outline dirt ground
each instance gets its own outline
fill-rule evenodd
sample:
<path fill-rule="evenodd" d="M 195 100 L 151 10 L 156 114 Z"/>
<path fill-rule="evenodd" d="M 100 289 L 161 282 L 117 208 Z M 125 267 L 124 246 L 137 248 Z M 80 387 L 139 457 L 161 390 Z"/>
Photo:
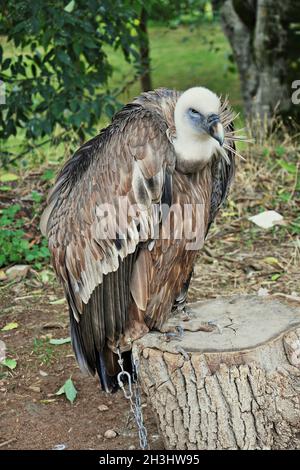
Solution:
<path fill-rule="evenodd" d="M 0 449 L 52 449 L 59 444 L 68 449 L 120 449 L 139 448 L 136 427 L 129 410 L 129 404 L 120 392 L 109 396 L 100 391 L 98 379 L 83 376 L 75 361 L 70 344 L 56 345 L 49 344 L 49 338 L 65 338 L 69 336 L 67 307 L 61 289 L 58 285 L 50 268 L 46 267 L 47 274 L 46 278 L 31 269 L 25 279 L 12 281 L 0 280 L 0 329 L 12 321 L 19 325 L 13 330 L 0 332 L 0 339 L 6 343 L 8 356 L 17 360 L 17 366 L 12 371 L 0 365 Z M 278 188 L 288 187 L 283 174 L 276 171 L 276 177 L 260 163 L 259 172 L 252 160 L 238 173 L 235 186 L 229 203 L 219 216 L 199 257 L 190 289 L 190 301 L 224 295 L 246 293 L 290 295 L 299 296 L 300 252 L 299 235 L 291 233 L 289 224 L 299 209 L 291 197 L 287 204 L 274 199 Z M 278 210 L 284 217 L 285 225 L 266 230 L 255 227 L 248 219 L 249 215 L 260 212 L 262 208 Z M 163 449 L 163 443 L 159 436 L 153 414 L 143 399 L 143 410 L 151 449 Z M 79 393 L 72 405 L 63 395 L 57 396 L 56 392 L 71 377 Z M 108 430 L 114 430 L 117 434 L 116 438 L 106 439 L 103 434 Z M 16 187 L 16 200 L 25 190 Z M 105 411 L 99 410 L 99 405 L 105 405 L 109 408 Z M 39 178 L 38 173 L 30 180 L 36 185 L 34 178 Z M 293 191 L 293 180 L 287 183 Z"/>
<path fill-rule="evenodd" d="M 9 351 L 17 361 L 17 369 L 4 375 L 0 381 L 0 447 L 10 449 L 51 449 L 62 443 L 68 449 L 127 449 L 131 446 L 139 447 L 135 425 L 129 412 L 129 406 L 121 391 L 113 395 L 107 395 L 99 389 L 98 379 L 84 376 L 79 370 L 73 355 L 70 344 L 55 346 L 48 343 L 47 338 L 66 338 L 69 334 L 66 304 L 60 305 L 49 304 L 54 298 L 63 299 L 63 294 L 59 287 L 48 288 L 41 294 L 28 283 L 17 283 L 2 299 L 1 325 L 13 321 L 18 322 L 18 329 L 2 333 L 1 338 L 9 347 Z M 54 395 L 58 390 L 70 375 L 79 393 L 73 405 L 69 403 L 64 396 Z M 153 417 L 147 407 L 143 407 L 152 449 L 162 448 Z M 112 429 L 118 434 L 115 439 L 104 439 L 104 432 Z M 109 408 L 105 411 L 99 411 L 99 405 L 105 405 Z M 39 338 L 39 347 L 33 342 Z"/>

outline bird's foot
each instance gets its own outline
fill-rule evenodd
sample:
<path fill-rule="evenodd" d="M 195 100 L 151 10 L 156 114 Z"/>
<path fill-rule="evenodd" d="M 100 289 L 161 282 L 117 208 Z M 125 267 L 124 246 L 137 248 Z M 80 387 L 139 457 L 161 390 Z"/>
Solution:
<path fill-rule="evenodd" d="M 177 325 L 173 327 L 168 325 L 164 326 L 164 324 L 159 330 L 163 335 L 166 342 L 173 340 L 171 339 L 176 339 L 181 340 L 183 336 L 184 332 L 184 330 L 181 325 Z"/>
<path fill-rule="evenodd" d="M 167 331 L 164 333 L 166 342 L 167 341 L 172 341 L 170 340 L 174 339 L 182 340 L 182 338 L 184 334 L 184 330 L 181 325 L 177 325 L 169 331 Z"/>
<path fill-rule="evenodd" d="M 192 313 L 192 309 L 189 307 L 185 306 L 181 311 L 180 313 L 181 315 L 181 320 L 185 322 L 190 321 L 191 319 Z"/>

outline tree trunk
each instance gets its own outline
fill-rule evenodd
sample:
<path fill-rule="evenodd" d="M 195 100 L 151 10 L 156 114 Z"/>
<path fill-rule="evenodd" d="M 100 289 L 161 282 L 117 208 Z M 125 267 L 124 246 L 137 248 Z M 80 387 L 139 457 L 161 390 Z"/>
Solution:
<path fill-rule="evenodd" d="M 224 31 L 230 42 L 240 75 L 242 93 L 246 114 L 251 118 L 270 116 L 274 114 L 275 109 L 282 114 L 290 113 L 296 114 L 298 110 L 291 100 L 292 92 L 292 81 L 291 70 L 294 70 L 294 81 L 297 77 L 296 69 L 291 67 L 292 56 L 291 52 L 290 29 L 292 22 L 299 13 L 296 3 L 289 0 L 283 2 L 276 0 L 214 0 L 215 7 L 220 7 L 221 20 Z"/>
<path fill-rule="evenodd" d="M 170 329 L 179 324 L 185 329 L 183 337 L 167 342 L 163 333 L 151 332 L 134 344 L 133 353 L 139 362 L 140 379 L 143 389 L 156 416 L 159 429 L 167 449 L 300 449 L 300 303 L 281 301 L 274 297 L 243 296 L 222 298 L 193 304 L 191 319 L 183 322 L 179 315 L 169 321 L 165 329 Z M 212 322 L 217 325 L 212 332 Z"/>
<path fill-rule="evenodd" d="M 151 73 L 150 68 L 150 56 L 149 39 L 147 27 L 147 12 L 145 8 L 142 8 L 140 19 L 140 51 L 141 73 L 141 77 L 140 79 L 141 83 L 141 87 L 144 92 L 152 89 Z"/>

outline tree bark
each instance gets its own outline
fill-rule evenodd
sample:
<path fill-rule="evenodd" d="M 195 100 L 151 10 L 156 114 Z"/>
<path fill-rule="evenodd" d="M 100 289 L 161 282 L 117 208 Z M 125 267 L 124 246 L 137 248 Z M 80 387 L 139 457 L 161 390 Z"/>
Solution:
<path fill-rule="evenodd" d="M 292 91 L 291 60 L 292 60 L 290 36 L 289 32 L 292 21 L 295 21 L 295 15 L 300 16 L 295 2 L 288 0 L 281 2 L 274 0 L 214 0 L 215 7 L 220 8 L 221 20 L 224 31 L 229 40 L 240 75 L 241 87 L 246 114 L 251 118 L 272 116 L 275 110 L 282 114 L 296 114 L 298 110 L 291 101 Z M 294 68 L 295 77 L 297 74 Z"/>
<path fill-rule="evenodd" d="M 140 52 L 141 72 L 141 76 L 140 80 L 141 84 L 141 87 L 144 92 L 148 91 L 152 89 L 152 84 L 150 66 L 150 54 L 149 39 L 147 25 L 147 12 L 145 8 L 142 8 L 140 19 Z"/>
<path fill-rule="evenodd" d="M 134 344 L 133 353 L 139 362 L 139 374 L 142 387 L 155 414 L 166 449 L 300 449 L 300 312 L 299 303 L 288 303 L 271 297 L 245 296 L 224 298 L 193 304 L 191 319 L 183 322 L 178 315 L 169 321 L 165 329 L 172 329 L 178 323 L 185 329 L 182 339 L 167 341 L 162 333 L 151 332 Z M 211 321 L 218 325 L 212 332 L 212 328 Z"/>

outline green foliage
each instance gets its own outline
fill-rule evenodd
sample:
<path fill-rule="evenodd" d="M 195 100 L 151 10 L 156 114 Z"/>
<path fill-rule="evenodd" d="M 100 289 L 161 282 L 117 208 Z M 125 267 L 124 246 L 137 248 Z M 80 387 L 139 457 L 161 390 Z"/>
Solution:
<path fill-rule="evenodd" d="M 11 322 L 7 324 L 0 330 L 2 332 L 10 331 L 19 327 L 18 323 L 14 322 Z"/>
<path fill-rule="evenodd" d="M 287 203 L 293 199 L 298 200 L 300 193 L 300 175 L 298 171 L 298 167 L 295 162 L 282 159 L 279 159 L 278 162 L 279 167 L 284 170 L 286 176 L 285 177 L 287 181 L 293 181 L 292 192 L 290 191 L 288 186 L 284 186 L 281 188 L 279 188 L 277 193 L 280 201 Z M 300 217 L 299 217 L 294 221 L 290 223 L 293 227 L 293 233 L 300 233 L 299 227 Z M 285 152 L 278 152 L 278 148 L 279 149 L 283 148 L 278 146 L 275 150 L 278 156 L 283 156 Z"/>
<path fill-rule="evenodd" d="M 73 404 L 74 400 L 75 400 L 77 395 L 77 391 L 71 378 L 69 378 L 64 384 L 56 393 L 56 395 L 60 395 L 64 394 L 69 401 Z"/>
<path fill-rule="evenodd" d="M 126 59 L 137 58 L 135 47 L 136 39 L 136 14 L 133 7 L 141 3 L 124 0 L 115 0 L 112 8 L 111 1 L 83 0 L 66 1 L 62 0 L 49 0 L 45 2 L 26 2 L 22 0 L 8 0 L 0 11 L 0 35 L 6 37 L 7 45 L 13 45 L 13 53 L 9 54 L 9 47 L 0 47 L 0 79 L 6 83 L 6 104 L 0 106 L 0 138 L 7 138 L 23 132 L 27 140 L 41 138 L 54 132 L 56 128 L 65 131 L 75 130 L 83 140 L 85 133 L 91 132 L 103 111 L 109 114 L 116 103 L 114 97 L 104 88 L 112 71 L 104 46 L 122 49 Z"/>
<path fill-rule="evenodd" d="M 19 179 L 18 175 L 16 175 L 12 173 L 5 173 L 0 176 L 0 182 L 2 183 L 6 183 L 16 181 Z"/>
<path fill-rule="evenodd" d="M 13 263 L 27 262 L 33 265 L 35 268 L 40 269 L 43 263 L 49 260 L 49 251 L 47 245 L 47 241 L 44 239 L 36 243 L 32 244 L 30 240 L 26 238 L 26 233 L 24 229 L 25 219 L 22 217 L 17 217 L 21 209 L 20 204 L 14 204 L 0 211 L 0 244 L 1 248 L 0 257 L 0 267 Z"/>
<path fill-rule="evenodd" d="M 172 28 L 175 28 L 182 24 L 186 24 L 192 26 L 203 21 L 212 20 L 213 18 L 211 2 L 204 0 L 152 0 L 145 5 L 150 19 L 160 23 L 166 24 Z"/>
<path fill-rule="evenodd" d="M 41 179 L 44 181 L 50 181 L 54 178 L 55 174 L 54 170 L 50 169 L 48 169 L 42 174 Z"/>
<path fill-rule="evenodd" d="M 45 338 L 36 338 L 34 339 L 33 350 L 34 354 L 38 357 L 42 364 L 50 364 L 53 358 L 54 352 L 54 347 L 50 345 L 49 340 L 48 338 L 44 339 Z"/>
<path fill-rule="evenodd" d="M 17 365 L 17 361 L 15 359 L 7 358 L 3 360 L 0 364 L 1 365 L 6 367 L 10 369 L 11 370 L 15 369 Z"/>

